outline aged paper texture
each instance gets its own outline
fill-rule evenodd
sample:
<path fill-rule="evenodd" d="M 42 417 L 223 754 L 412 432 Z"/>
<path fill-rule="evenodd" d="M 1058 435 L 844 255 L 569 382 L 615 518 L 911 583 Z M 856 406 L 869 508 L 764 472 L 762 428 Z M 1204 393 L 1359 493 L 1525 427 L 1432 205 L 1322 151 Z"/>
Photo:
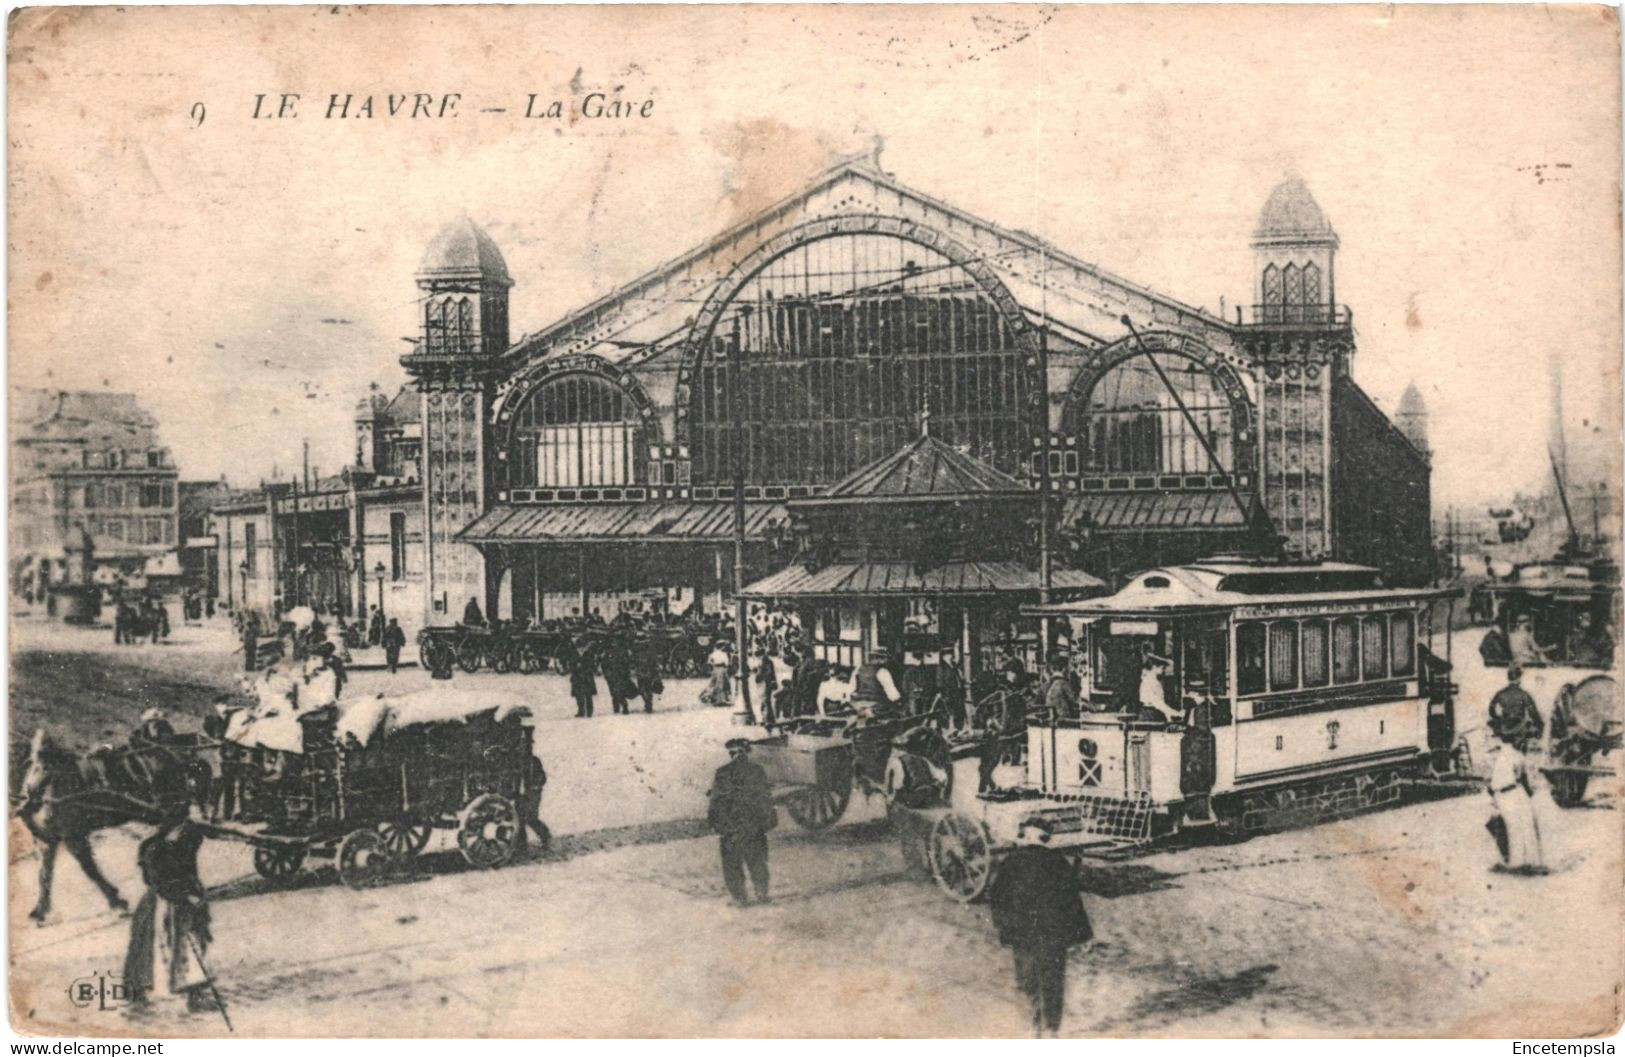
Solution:
<path fill-rule="evenodd" d="M 8 50 L 10 1019 L 20 1034 L 131 1037 L 1603 1036 L 1619 1029 L 1622 973 L 1619 638 L 1621 276 L 1618 10 L 1593 6 L 818 6 L 34 8 L 12 14 Z"/>

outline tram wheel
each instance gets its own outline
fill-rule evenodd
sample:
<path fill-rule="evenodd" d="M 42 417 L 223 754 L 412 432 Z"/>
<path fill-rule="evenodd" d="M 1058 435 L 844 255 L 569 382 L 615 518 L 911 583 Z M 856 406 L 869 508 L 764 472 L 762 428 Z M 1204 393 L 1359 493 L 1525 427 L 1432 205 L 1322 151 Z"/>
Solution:
<path fill-rule="evenodd" d="M 956 813 L 949 813 L 937 821 L 930 834 L 928 854 L 932 874 L 939 888 L 956 901 L 969 904 L 984 895 L 993 877 L 995 866 L 992 842 L 984 823 Z"/>

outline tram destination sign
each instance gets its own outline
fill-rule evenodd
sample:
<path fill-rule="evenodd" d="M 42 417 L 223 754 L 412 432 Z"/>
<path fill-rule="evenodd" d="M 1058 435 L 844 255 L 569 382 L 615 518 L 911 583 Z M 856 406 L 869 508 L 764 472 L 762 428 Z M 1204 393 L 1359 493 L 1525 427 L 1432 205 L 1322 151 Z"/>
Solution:
<path fill-rule="evenodd" d="M 1238 607 L 1234 612 L 1235 619 L 1277 618 L 1329 614 L 1353 614 L 1391 610 L 1398 606 L 1409 606 L 1409 599 L 1391 599 L 1343 603 L 1332 600 L 1292 605 L 1258 605 Z"/>

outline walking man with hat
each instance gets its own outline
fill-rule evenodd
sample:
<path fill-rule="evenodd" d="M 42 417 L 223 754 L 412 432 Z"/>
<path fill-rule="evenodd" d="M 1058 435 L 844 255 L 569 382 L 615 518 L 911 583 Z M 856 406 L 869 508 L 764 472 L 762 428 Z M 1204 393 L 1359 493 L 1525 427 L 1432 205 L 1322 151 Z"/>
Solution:
<path fill-rule="evenodd" d="M 709 797 L 708 823 L 719 835 L 723 880 L 735 903 L 741 907 L 750 905 L 744 877 L 747 870 L 759 904 L 770 902 L 767 833 L 777 826 L 777 814 L 773 802 L 771 785 L 763 768 L 749 759 L 750 742 L 743 738 L 732 738 L 725 743 L 731 760 L 716 771 Z"/>
<path fill-rule="evenodd" d="M 1046 844 L 1048 834 L 1034 827 L 1024 826 L 1018 835 L 1019 846 L 1003 861 L 988 893 L 992 919 L 1002 945 L 1011 948 L 1018 987 L 1031 1001 L 1034 1036 L 1057 1035 L 1065 998 L 1065 979 L 1069 948 L 1092 940 L 1092 927 L 1082 902 L 1082 891 L 1076 870 L 1064 855 Z"/>

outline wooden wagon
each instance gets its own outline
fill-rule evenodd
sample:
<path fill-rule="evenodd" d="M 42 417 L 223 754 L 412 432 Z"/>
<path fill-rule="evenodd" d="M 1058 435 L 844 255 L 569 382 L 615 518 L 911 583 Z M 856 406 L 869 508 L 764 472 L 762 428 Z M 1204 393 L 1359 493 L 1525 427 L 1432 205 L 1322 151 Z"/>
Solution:
<path fill-rule="evenodd" d="M 360 701 L 344 712 L 325 708 L 299 718 L 299 751 L 272 746 L 251 723 L 222 742 L 218 786 L 211 797 L 218 817 L 208 827 L 211 836 L 252 844 L 256 870 L 271 881 L 295 875 L 308 859 L 332 860 L 342 881 L 353 888 L 374 885 L 424 850 L 434 829 L 455 831 L 459 853 L 476 868 L 496 868 L 510 861 L 541 790 L 534 787 L 533 730 L 522 722 L 524 711 L 376 699 Z"/>

